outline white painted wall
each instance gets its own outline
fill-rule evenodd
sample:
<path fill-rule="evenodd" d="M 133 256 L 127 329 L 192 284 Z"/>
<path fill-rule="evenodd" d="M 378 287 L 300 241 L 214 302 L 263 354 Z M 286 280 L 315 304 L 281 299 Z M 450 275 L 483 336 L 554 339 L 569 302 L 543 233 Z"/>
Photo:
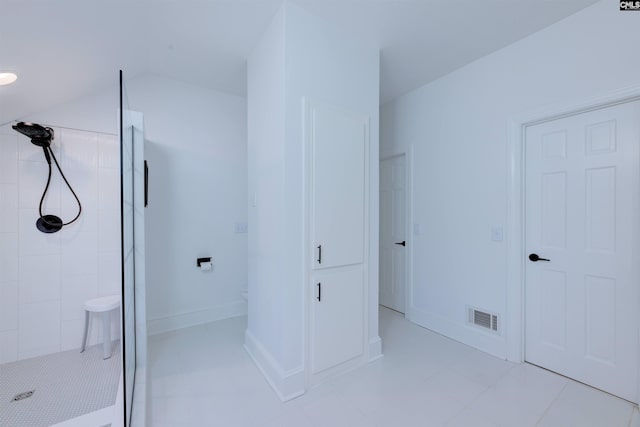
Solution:
<path fill-rule="evenodd" d="M 61 351 L 80 348 L 84 324 L 83 304 L 88 299 L 120 293 L 120 201 L 119 144 L 115 135 L 58 128 L 54 128 L 55 136 L 52 146 L 62 169 L 81 201 L 83 210 L 80 218 L 57 233 L 45 235 L 36 229 L 35 222 L 38 217 L 38 204 L 47 179 L 47 165 L 42 150 L 7 125 L 0 128 L 0 364 Z M 44 206 L 44 213 L 56 214 L 66 222 L 77 214 L 77 205 L 54 165 L 51 183 Z M 90 344 L 102 342 L 100 322 L 93 322 Z M 115 338 L 119 336 L 120 324 L 118 316 L 113 316 L 112 330 Z M 43 124 L 54 126 L 59 123 L 38 121 Z"/>
<path fill-rule="evenodd" d="M 283 315 L 285 308 L 285 271 L 287 267 L 285 241 L 284 237 L 287 233 L 286 215 L 285 172 L 286 165 L 285 148 L 285 21 L 284 12 L 281 8 L 248 60 L 248 215 L 250 231 L 248 245 L 248 331 L 280 365 L 285 357 L 285 340 L 291 340 L 290 333 L 284 325 L 288 321 Z M 295 356 L 299 364 L 301 348 L 297 348 Z M 284 366 L 277 366 L 283 376 Z M 300 368 L 295 362 L 292 368 Z M 296 323 L 302 323 L 298 317 Z M 297 335 L 298 343 L 301 336 Z"/>
<path fill-rule="evenodd" d="M 249 201 L 250 234 L 249 247 L 249 315 L 248 338 L 260 344 L 261 351 L 268 355 L 262 362 L 271 364 L 276 374 L 287 376 L 302 372 L 304 361 L 304 282 L 304 208 L 303 96 L 370 116 L 370 137 L 371 167 L 369 275 L 371 320 L 370 333 L 375 342 L 378 337 L 377 312 L 378 262 L 378 183 L 379 55 L 377 48 L 364 45 L 292 4 L 286 4 L 276 17 L 249 59 L 248 71 Z M 286 386 L 279 390 L 284 396 L 289 391 Z M 255 192 L 257 204 L 252 207 Z"/>
<path fill-rule="evenodd" d="M 483 58 L 383 106 L 381 110 L 381 155 L 411 151 L 413 168 L 412 185 L 412 221 L 421 225 L 422 233 L 407 239 L 413 250 L 411 319 L 426 327 L 501 357 L 506 357 L 507 301 L 507 250 L 505 242 L 491 242 L 491 227 L 507 227 L 508 145 L 509 120 L 518 115 L 556 104 L 567 104 L 640 83 L 640 56 L 633 54 L 632 41 L 640 39 L 640 27 L 636 14 L 618 11 L 618 3 L 604 0 L 514 44 Z M 473 305 L 502 315 L 502 335 L 496 336 L 465 326 L 465 305 Z"/>
<path fill-rule="evenodd" d="M 144 113 L 146 142 L 145 152 L 149 165 L 149 204 L 145 213 L 146 230 L 147 292 L 149 334 L 246 313 L 246 303 L 240 294 L 247 286 L 247 234 L 235 234 L 235 224 L 247 221 L 247 186 L 246 101 L 242 98 L 150 75 L 127 82 L 130 109 Z M 214 264 L 214 271 L 202 272 L 196 266 L 196 257 L 212 256 Z"/>

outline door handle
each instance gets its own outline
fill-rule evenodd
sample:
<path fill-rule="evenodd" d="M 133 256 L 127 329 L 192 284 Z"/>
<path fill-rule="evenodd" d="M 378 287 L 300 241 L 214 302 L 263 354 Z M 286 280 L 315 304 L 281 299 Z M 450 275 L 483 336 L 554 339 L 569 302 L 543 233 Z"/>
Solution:
<path fill-rule="evenodd" d="M 322 256 L 322 245 L 320 245 L 317 247 L 318 251 L 318 258 L 317 260 L 318 264 L 321 264 Z"/>
<path fill-rule="evenodd" d="M 537 255 L 538 254 L 533 253 L 528 256 L 530 261 L 535 262 L 541 261 L 545 261 L 549 262 L 550 260 L 551 259 L 542 258 Z"/>
<path fill-rule="evenodd" d="M 404 247 L 406 246 L 406 242 L 404 241 L 400 242 L 397 242 L 394 244 L 399 245 L 400 245 Z"/>
<path fill-rule="evenodd" d="M 144 207 L 148 207 L 149 179 L 149 170 L 147 160 L 144 160 Z"/>
<path fill-rule="evenodd" d="M 317 285 L 318 290 L 318 294 L 317 299 L 320 303 L 321 299 L 321 283 L 320 281 Z"/>

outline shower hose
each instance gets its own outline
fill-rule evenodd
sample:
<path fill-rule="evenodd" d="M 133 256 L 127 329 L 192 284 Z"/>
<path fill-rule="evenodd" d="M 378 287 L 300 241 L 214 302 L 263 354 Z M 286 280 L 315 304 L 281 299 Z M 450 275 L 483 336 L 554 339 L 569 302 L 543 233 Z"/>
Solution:
<path fill-rule="evenodd" d="M 65 176 L 62 170 L 52 149 L 48 146 L 46 147 L 42 147 L 48 164 L 48 177 L 39 205 L 39 214 L 42 221 L 49 226 L 55 226 L 59 224 L 48 222 L 42 212 L 44 200 L 50 185 L 52 174 L 52 167 L 51 158 L 52 158 L 60 174 L 68 188 L 74 197 L 78 205 L 78 213 L 71 221 L 61 224 L 64 226 L 71 224 L 77 220 L 80 217 L 82 210 L 81 202 Z"/>

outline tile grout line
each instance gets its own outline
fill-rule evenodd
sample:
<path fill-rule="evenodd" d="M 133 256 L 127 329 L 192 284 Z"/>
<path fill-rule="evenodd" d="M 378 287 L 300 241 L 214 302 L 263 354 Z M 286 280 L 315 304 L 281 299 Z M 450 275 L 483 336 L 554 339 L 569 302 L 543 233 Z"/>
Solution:
<path fill-rule="evenodd" d="M 632 424 L 634 416 L 634 412 L 638 411 L 638 405 L 633 405 L 632 408 L 631 412 L 627 426 L 629 427 L 633 427 Z"/>
<path fill-rule="evenodd" d="M 473 399 L 462 407 L 459 412 L 445 421 L 444 426 L 445 426 L 449 423 L 457 416 L 458 416 L 463 413 L 469 408 L 484 395 L 494 388 L 494 386 L 499 380 L 493 384 L 488 386 Z M 492 418 L 490 423 L 495 424 Z M 507 372 L 508 375 L 508 372 L 514 367 L 511 367 Z"/>
<path fill-rule="evenodd" d="M 551 401 L 540 417 L 538 419 L 534 425 L 534 426 L 538 426 L 540 423 L 548 413 L 550 409 L 557 400 L 564 390 L 568 387 L 570 379 L 569 381 L 567 378 L 565 384 L 557 394 Z"/>

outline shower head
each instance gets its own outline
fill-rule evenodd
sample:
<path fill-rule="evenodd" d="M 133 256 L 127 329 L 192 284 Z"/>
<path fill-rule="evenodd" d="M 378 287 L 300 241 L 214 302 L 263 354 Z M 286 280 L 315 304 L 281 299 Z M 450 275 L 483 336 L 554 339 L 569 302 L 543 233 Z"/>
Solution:
<path fill-rule="evenodd" d="M 27 122 L 20 122 L 12 126 L 13 129 L 31 139 L 31 142 L 35 145 L 42 147 L 50 147 L 51 142 L 54 138 L 54 133 L 53 129 L 39 125 L 39 124 Z"/>

